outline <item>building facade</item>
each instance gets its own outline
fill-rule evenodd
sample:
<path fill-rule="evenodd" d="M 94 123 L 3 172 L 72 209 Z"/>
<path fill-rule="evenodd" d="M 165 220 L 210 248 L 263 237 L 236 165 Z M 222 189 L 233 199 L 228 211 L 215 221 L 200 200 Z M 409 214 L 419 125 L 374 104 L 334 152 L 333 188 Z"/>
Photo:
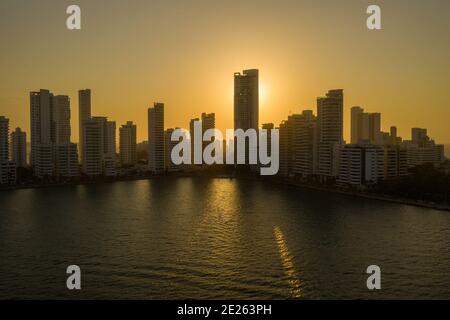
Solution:
<path fill-rule="evenodd" d="M 52 119 L 52 130 L 54 131 L 54 135 L 53 142 L 57 145 L 70 143 L 71 137 L 71 126 L 70 119 L 71 121 L 70 104 L 70 98 L 65 95 L 58 95 L 53 97 L 52 106 L 52 110 L 53 114 Z"/>
<path fill-rule="evenodd" d="M 136 125 L 131 121 L 129 121 L 119 129 L 120 133 L 120 162 L 122 166 L 134 166 L 137 161 L 137 157 L 136 144 L 137 146 Z"/>
<path fill-rule="evenodd" d="M 55 174 L 58 179 L 70 179 L 75 178 L 79 176 L 78 150 L 77 144 L 70 143 L 59 144 L 55 146 Z"/>
<path fill-rule="evenodd" d="M 27 166 L 27 142 L 26 133 L 21 130 L 20 128 L 16 128 L 14 132 L 11 133 L 11 156 L 12 160 L 18 168 L 22 166 L 22 168 Z"/>
<path fill-rule="evenodd" d="M 83 122 L 91 119 L 91 89 L 83 89 L 78 91 L 79 114 L 79 152 L 81 163 L 83 162 L 83 158 L 85 153 L 83 148 L 85 139 L 84 138 Z"/>
<path fill-rule="evenodd" d="M 149 151 L 148 155 L 149 159 L 148 163 L 150 171 L 154 173 L 159 173 L 164 172 L 165 167 L 164 130 L 164 103 L 154 103 L 153 108 L 148 108 L 148 131 Z"/>
<path fill-rule="evenodd" d="M 31 146 L 30 163 L 35 172 L 41 171 L 36 166 L 37 163 L 44 164 L 44 160 L 49 158 L 48 157 L 47 153 L 43 151 L 44 148 L 39 148 L 39 145 L 52 145 L 54 142 L 54 135 L 55 133 L 53 121 L 53 94 L 49 90 L 43 89 L 37 92 L 30 92 L 30 140 Z M 37 159 L 41 153 L 45 159 Z M 38 152 L 38 148 L 43 150 Z M 48 164 L 44 165 L 48 167 Z"/>
<path fill-rule="evenodd" d="M 381 135 L 381 113 L 367 113 L 360 107 L 356 106 L 351 108 L 351 144 L 357 144 L 363 142 L 369 142 L 372 144 L 379 144 L 382 142 Z"/>
<path fill-rule="evenodd" d="M 93 177 L 103 175 L 104 168 L 105 144 L 105 128 L 103 119 L 98 119 L 92 118 L 91 120 L 87 120 L 83 122 L 83 154 L 82 170 L 85 175 Z"/>
<path fill-rule="evenodd" d="M 325 97 L 321 97 L 317 99 L 317 116 L 318 150 L 318 172 L 323 181 L 338 176 L 339 164 L 339 151 L 343 143 L 343 89 L 329 90 Z"/>

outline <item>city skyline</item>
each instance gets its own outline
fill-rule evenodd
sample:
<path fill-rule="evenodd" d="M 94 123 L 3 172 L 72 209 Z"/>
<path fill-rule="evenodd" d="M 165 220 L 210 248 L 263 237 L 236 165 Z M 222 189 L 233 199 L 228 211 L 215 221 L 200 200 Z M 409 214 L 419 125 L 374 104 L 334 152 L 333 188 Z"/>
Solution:
<path fill-rule="evenodd" d="M 311 110 L 302 110 L 302 114 L 291 114 L 277 126 L 276 141 L 271 130 L 268 139 L 277 144 L 271 146 L 270 158 L 276 145 L 275 170 L 269 174 L 287 178 L 294 177 L 310 182 L 318 179 L 319 183 L 364 187 L 376 185 L 381 182 L 406 176 L 410 169 L 429 164 L 439 168 L 446 161 L 443 144 L 437 144 L 428 134 L 428 128 L 411 128 L 410 140 L 398 136 L 397 126 L 391 126 L 387 133 L 381 129 L 381 112 L 368 113 L 358 106 L 351 107 L 351 141 L 346 143 L 343 135 L 344 89 L 332 89 L 316 99 L 316 114 Z M 79 89 L 78 114 L 85 120 L 80 121 L 82 145 L 77 147 L 71 138 L 71 116 L 70 97 L 56 94 L 46 89 L 30 92 L 30 167 L 35 177 L 43 181 L 47 179 L 80 179 L 80 173 L 89 178 L 111 178 L 132 173 L 125 168 L 138 169 L 138 160 L 147 160 L 145 172 L 157 174 L 173 171 L 191 171 L 195 167 L 174 166 L 172 148 L 177 144 L 170 141 L 174 128 L 165 127 L 165 107 L 163 102 L 154 102 L 154 108 L 148 108 L 148 139 L 146 159 L 137 159 L 137 125 L 130 120 L 119 128 L 119 154 L 117 154 L 117 143 L 116 122 L 108 120 L 108 116 L 92 116 L 91 89 Z M 233 145 L 243 145 L 245 150 L 243 164 L 262 165 L 258 162 L 256 133 L 259 129 L 259 69 L 248 69 L 234 73 L 234 141 L 229 151 L 226 143 L 217 150 L 224 155 L 230 152 L 236 154 Z M 9 135 L 9 118 L 2 116 L 2 148 L 3 152 L 1 166 L 2 184 L 14 184 L 17 180 L 17 169 L 26 167 L 19 161 L 26 145 L 26 133 L 18 129 Z M 191 148 L 204 150 L 209 144 L 209 139 L 203 137 L 207 129 L 217 129 L 215 113 L 203 113 L 200 118 L 191 119 L 189 125 Z M 196 165 L 203 164 L 203 151 L 191 159 Z M 275 128 L 274 123 L 263 123 L 261 129 Z M 16 134 L 22 134 L 21 141 L 14 141 Z M 249 133 L 249 141 L 243 138 Z M 192 130 L 198 126 L 200 131 Z M 253 171 L 258 167 L 251 166 Z M 202 166 L 196 169 L 206 169 Z"/>
<path fill-rule="evenodd" d="M 344 108 L 344 139 L 350 141 L 350 107 L 359 106 L 370 112 L 382 112 L 382 131 L 389 131 L 390 126 L 397 125 L 399 136 L 408 136 L 411 127 L 427 127 L 434 140 L 450 144 L 450 132 L 445 120 L 449 118 L 447 105 L 448 97 L 446 86 L 450 78 L 447 55 L 450 46 L 442 38 L 449 23 L 442 9 L 447 3 L 438 4 L 406 1 L 383 3 L 383 29 L 378 33 L 368 31 L 364 26 L 366 2 L 351 1 L 341 4 L 326 0 L 318 4 L 307 1 L 262 2 L 257 10 L 249 3 L 235 3 L 235 7 L 219 3 L 206 4 L 201 1 L 185 3 L 134 2 L 127 12 L 127 23 L 120 18 L 121 3 L 112 1 L 107 3 L 108 11 L 102 14 L 102 2 L 79 1 L 83 12 L 83 28 L 76 34 L 63 29 L 65 3 L 42 2 L 38 4 L 15 1 L 6 1 L 1 4 L 1 12 L 10 13 L 1 19 L 0 37 L 6 37 L 8 32 L 14 32 L 16 37 L 2 53 L 1 67 L 9 76 L 7 81 L 0 81 L 2 114 L 7 114 L 13 127 L 29 128 L 27 92 L 43 87 L 62 95 L 68 95 L 75 106 L 77 102 L 77 91 L 81 88 L 92 88 L 93 115 L 106 114 L 119 124 L 132 120 L 140 128 L 146 128 L 146 110 L 155 100 L 166 103 L 166 127 L 186 127 L 192 117 L 205 112 L 216 114 L 218 128 L 222 130 L 233 127 L 233 71 L 256 68 L 260 69 L 260 123 L 280 123 L 286 114 L 294 114 L 315 107 L 315 98 L 330 88 L 345 88 L 347 93 Z M 79 143 L 78 114 L 72 112 L 72 141 Z M 148 139 L 145 130 L 138 130 L 138 142 Z M 313 20 L 308 13 L 323 12 L 323 19 Z M 61 45 L 50 53 L 47 44 L 57 41 Z M 251 38 L 226 30 L 231 29 L 255 35 Z M 33 36 L 34 32 L 48 34 L 45 38 Z M 417 65 L 417 56 L 429 56 Z M 46 78 L 26 76 L 30 74 L 45 74 Z M 28 46 L 33 46 L 40 50 L 24 50 Z M 40 17 L 38 24 L 31 13 Z M 188 21 L 192 28 L 182 28 Z M 24 18 L 12 21 L 13 15 Z M 339 50 L 331 50 L 338 43 Z M 180 23 L 172 25 L 173 18 Z M 154 25 L 165 26 L 155 30 Z M 420 18 L 421 23 L 412 23 Z"/>
<path fill-rule="evenodd" d="M 43 88 L 38 90 L 28 92 L 28 98 L 38 95 L 41 92 L 47 93 L 55 106 L 63 99 L 64 115 L 60 121 L 64 123 L 56 126 L 53 139 L 56 144 L 72 142 L 79 145 L 80 155 L 80 159 L 82 156 L 82 145 L 81 140 L 77 137 L 82 137 L 82 131 L 74 132 L 77 125 L 80 129 L 82 121 L 79 121 L 81 114 L 87 114 L 83 117 L 92 118 L 104 118 L 110 125 L 114 123 L 114 131 L 117 121 L 108 114 L 101 115 L 97 112 L 92 112 L 93 106 L 91 95 L 94 89 L 79 89 L 77 93 L 79 97 L 75 104 L 69 95 L 56 94 L 51 89 Z M 405 139 L 412 138 L 412 134 L 411 130 L 420 127 L 400 128 L 395 124 L 386 125 L 391 120 L 383 120 L 386 119 L 379 110 L 367 110 L 359 105 L 351 106 L 346 106 L 343 102 L 343 114 L 348 113 L 348 120 L 344 116 L 341 121 L 345 132 L 348 131 L 348 139 L 343 132 L 344 142 L 350 144 L 356 144 L 361 137 L 356 134 L 356 139 L 352 133 L 354 129 L 352 126 L 353 121 L 358 121 L 370 124 L 364 133 L 358 133 L 372 142 L 376 141 L 373 137 L 373 117 L 376 117 L 376 127 L 381 133 L 390 131 L 395 127 L 397 136 Z M 277 122 L 266 119 L 267 121 L 256 120 L 259 124 L 259 128 L 263 128 L 265 124 L 273 123 L 277 129 L 282 124 L 286 117 L 299 115 L 306 111 L 315 110 L 317 115 L 319 105 L 314 105 L 313 107 L 296 110 L 285 115 L 278 116 L 281 120 Z M 14 125 L 11 119 L 14 119 L 14 115 L 1 114 L 9 119 L 11 129 L 19 129 L 26 133 L 34 130 L 30 128 L 32 122 L 29 114 L 30 124 L 26 127 Z M 189 123 L 195 120 L 202 120 L 192 115 L 184 125 L 177 124 L 173 126 L 168 126 L 166 119 L 164 129 L 181 128 L 189 131 Z M 148 131 L 140 134 L 142 139 L 136 138 L 137 143 L 148 142 Z M 447 146 L 449 143 L 445 141 L 440 141 L 431 134 L 430 139 L 437 141 Z M 123 122 L 125 124 L 132 121 L 136 127 L 136 119 L 130 119 Z M 89 92 L 88 98 L 80 98 L 84 92 Z M 119 135 L 116 136 L 114 140 L 118 145 L 120 141 Z M 324 98 L 320 95 L 315 98 L 317 102 Z M 358 114 L 356 115 L 365 118 L 356 120 L 354 112 Z M 399 128 L 402 132 L 406 131 L 404 136 L 398 134 Z M 428 134 L 431 130 L 429 125 L 425 125 Z M 147 114 L 150 107 L 143 107 Z M 330 91 L 343 90 L 345 89 L 330 89 Z M 209 115 L 204 110 L 201 115 Z M 221 129 L 215 125 L 216 121 L 214 121 L 214 128 Z M 212 111 L 210 115 L 217 119 Z M 236 124 L 229 128 L 237 128 Z M 29 110 L 30 104 L 30 99 L 27 107 Z M 160 102 L 153 102 L 148 105 L 155 104 Z M 89 107 L 85 110 L 87 102 Z M 54 116 L 59 116 L 61 111 Z M 148 122 L 143 128 L 148 127 Z M 367 138 L 363 135 L 371 135 Z M 78 118 L 73 116 L 79 114 Z M 232 114 L 236 113 L 231 110 Z M 258 71 L 258 69 L 250 69 Z"/>

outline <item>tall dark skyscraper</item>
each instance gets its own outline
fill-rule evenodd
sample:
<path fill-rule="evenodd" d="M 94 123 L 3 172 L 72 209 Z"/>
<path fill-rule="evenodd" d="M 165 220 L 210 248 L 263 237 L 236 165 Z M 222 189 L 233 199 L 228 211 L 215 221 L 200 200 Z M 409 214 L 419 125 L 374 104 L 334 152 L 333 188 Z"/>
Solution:
<path fill-rule="evenodd" d="M 48 175 L 52 174 L 51 165 L 48 160 L 52 158 L 51 151 L 54 138 L 53 107 L 53 94 L 48 90 L 42 89 L 37 92 L 30 92 L 30 127 L 31 151 L 30 162 L 37 175 Z"/>
<path fill-rule="evenodd" d="M 324 177 L 332 177 L 338 174 L 339 147 L 343 142 L 343 89 L 329 90 L 325 97 L 319 97 L 317 100 L 317 113 L 318 111 L 317 121 L 319 146 L 319 159 L 318 166 L 319 174 Z"/>
<path fill-rule="evenodd" d="M 26 137 L 26 133 L 21 130 L 20 128 L 16 128 L 14 132 L 11 133 L 11 156 L 12 160 L 16 165 L 18 167 L 26 167 L 27 163 L 27 155 L 26 146 L 27 142 Z"/>
<path fill-rule="evenodd" d="M 243 73 L 234 73 L 234 128 L 246 130 L 250 128 L 257 130 L 259 125 L 259 71 L 256 69 L 252 69 L 248 70 L 244 70 Z"/>
<path fill-rule="evenodd" d="M 137 160 L 136 144 L 136 136 L 137 128 L 135 124 L 131 121 L 127 121 L 127 123 L 123 125 L 119 130 L 120 146 L 120 161 L 122 165 L 135 165 Z"/>
<path fill-rule="evenodd" d="M 250 69 L 242 71 L 242 74 L 238 73 L 234 73 L 234 129 L 241 129 L 245 131 L 249 129 L 253 129 L 257 131 L 259 126 L 259 73 L 258 69 Z M 245 163 L 248 164 L 249 160 L 249 146 L 248 141 L 246 141 L 245 152 Z M 236 151 L 236 140 L 235 142 L 235 153 Z"/>
<path fill-rule="evenodd" d="M 70 143 L 71 139 L 71 126 L 70 121 L 71 117 L 70 106 L 70 98 L 66 95 L 57 95 L 53 97 L 52 105 L 53 119 L 53 126 L 52 130 L 54 131 L 54 143 L 58 145 L 63 144 Z"/>
<path fill-rule="evenodd" d="M 84 152 L 83 146 L 84 144 L 84 137 L 83 122 L 91 119 L 91 89 L 82 89 L 84 90 L 79 90 L 78 94 L 79 102 L 79 153 L 81 157 L 81 162 L 83 162 Z"/>
<path fill-rule="evenodd" d="M 0 116 L 0 185 L 8 183 L 8 170 L 9 150 L 9 119 L 3 116 Z"/>
<path fill-rule="evenodd" d="M 150 172 L 159 173 L 164 171 L 165 166 L 164 133 L 164 103 L 154 103 L 154 107 L 148 109 L 148 127 L 149 155 L 149 159 L 148 163 Z"/>

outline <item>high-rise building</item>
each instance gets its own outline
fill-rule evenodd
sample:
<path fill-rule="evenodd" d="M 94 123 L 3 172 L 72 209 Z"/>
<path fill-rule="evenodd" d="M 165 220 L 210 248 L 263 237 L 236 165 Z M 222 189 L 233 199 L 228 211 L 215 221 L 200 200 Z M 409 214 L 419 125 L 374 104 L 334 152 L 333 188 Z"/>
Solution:
<path fill-rule="evenodd" d="M 53 113 L 53 94 L 48 90 L 42 89 L 38 92 L 30 92 L 30 120 L 31 128 L 30 132 L 31 146 L 30 165 L 36 170 L 35 166 L 38 159 L 38 146 L 42 144 L 44 145 L 51 146 L 54 142 L 54 133 Z M 44 152 L 43 147 L 41 154 L 48 160 L 48 155 Z M 44 159 L 38 161 L 43 164 Z M 49 167 L 46 163 L 45 167 Z"/>
<path fill-rule="evenodd" d="M 280 126 L 280 167 L 279 174 L 286 176 L 296 176 L 305 179 L 317 173 L 317 120 L 311 110 L 305 110 L 300 114 L 294 114 L 289 116 Z"/>
<path fill-rule="evenodd" d="M 394 179 L 408 174 L 407 157 L 407 153 L 406 149 L 397 145 L 387 145 L 383 147 L 384 155 L 384 180 Z"/>
<path fill-rule="evenodd" d="M 215 113 L 211 113 L 207 114 L 208 113 L 203 113 L 201 114 L 202 128 L 202 137 L 207 130 L 211 129 L 215 129 Z M 212 142 L 210 141 L 203 141 L 202 146 L 202 155 L 207 145 L 208 145 Z"/>
<path fill-rule="evenodd" d="M 102 135 L 104 140 L 102 145 L 103 147 L 102 151 L 104 155 L 108 153 L 108 148 L 107 150 L 108 143 L 108 139 L 107 132 L 108 134 L 107 128 L 108 130 L 108 124 L 107 126 L 108 121 L 107 117 L 101 116 L 92 116 L 91 119 L 92 120 L 99 122 L 101 126 L 103 131 L 103 135 Z"/>
<path fill-rule="evenodd" d="M 246 130 L 252 128 L 257 130 L 259 126 L 259 71 L 256 69 L 252 69 L 248 70 L 244 70 L 242 74 L 238 72 L 234 74 L 234 128 Z"/>
<path fill-rule="evenodd" d="M 389 132 L 381 132 L 380 135 L 380 142 L 379 144 L 386 146 L 394 146 L 398 145 L 402 143 L 402 138 L 397 136 L 397 127 L 395 126 L 391 126 Z"/>
<path fill-rule="evenodd" d="M 115 122 L 108 121 L 107 117 L 99 116 L 91 116 L 91 121 L 97 122 L 102 131 L 101 135 L 103 140 L 101 144 L 100 152 L 102 153 L 102 173 L 93 173 L 92 175 L 102 175 L 110 177 L 116 175 L 116 162 L 115 158 L 116 158 L 115 152 L 116 148 L 115 126 Z"/>
<path fill-rule="evenodd" d="M 52 126 L 52 130 L 54 130 L 54 137 L 53 142 L 57 145 L 70 143 L 71 133 L 71 126 L 70 122 L 71 118 L 70 107 L 70 98 L 65 95 L 58 95 L 53 97 L 52 106 L 52 110 L 53 114 L 52 118 L 53 122 Z"/>
<path fill-rule="evenodd" d="M 317 173 L 317 159 L 318 155 L 317 144 L 317 119 L 314 115 L 312 110 L 304 110 L 302 114 L 295 118 L 292 131 L 293 135 L 292 139 L 294 156 L 293 163 L 293 173 L 298 176 L 305 178 L 309 177 Z"/>
<path fill-rule="evenodd" d="M 16 128 L 14 132 L 11 133 L 11 156 L 12 160 L 16 165 L 18 167 L 26 167 L 27 165 L 27 153 L 26 148 L 27 146 L 26 133 L 21 130 L 20 128 Z"/>
<path fill-rule="evenodd" d="M 164 103 L 154 103 L 154 107 L 148 109 L 148 127 L 149 155 L 149 169 L 151 172 L 158 173 L 163 172 L 165 167 L 164 162 L 165 157 L 164 148 Z"/>
<path fill-rule="evenodd" d="M 317 112 L 318 154 L 318 172 L 324 180 L 338 175 L 340 146 L 341 147 L 343 143 L 343 89 L 329 90 L 325 97 L 321 97 L 317 99 Z"/>
<path fill-rule="evenodd" d="M 384 178 L 384 153 L 381 147 L 368 144 L 349 144 L 351 145 L 346 145 L 341 148 L 338 183 L 357 187 L 361 187 L 367 185 L 375 184 Z"/>
<path fill-rule="evenodd" d="M 106 133 L 106 153 L 107 157 L 109 157 L 113 159 L 115 159 L 116 155 L 116 122 L 114 121 L 107 121 L 106 126 L 107 126 Z"/>
<path fill-rule="evenodd" d="M 3 116 L 0 116 L 0 184 L 8 184 L 9 180 L 9 164 L 10 166 L 9 159 L 9 119 Z"/>
<path fill-rule="evenodd" d="M 381 134 L 381 113 L 370 113 L 369 116 L 369 140 L 370 140 L 372 144 L 380 144 L 382 143 Z"/>
<path fill-rule="evenodd" d="M 36 177 L 41 178 L 50 178 L 55 175 L 55 171 L 54 144 L 52 143 L 41 143 L 36 146 L 35 150 L 35 154 L 34 173 Z"/>
<path fill-rule="evenodd" d="M 79 176 L 78 152 L 77 145 L 69 142 L 56 145 L 54 150 L 55 156 L 55 173 L 56 177 L 66 179 L 74 178 Z"/>
<path fill-rule="evenodd" d="M 430 140 L 427 134 L 427 129 L 423 128 L 412 128 L 411 131 L 411 141 L 414 143 L 421 145 L 423 145 L 430 141 Z"/>
<path fill-rule="evenodd" d="M 82 127 L 84 140 L 83 143 L 83 150 L 84 154 L 83 157 L 82 170 L 85 175 L 92 176 L 99 176 L 103 174 L 104 165 L 105 147 L 105 137 L 104 139 L 105 131 L 105 121 L 101 118 L 93 118 L 90 120 L 85 120 Z"/>
<path fill-rule="evenodd" d="M 289 119 L 282 122 L 279 127 L 279 168 L 278 175 L 283 176 L 289 176 L 292 169 L 292 127 Z"/>
<path fill-rule="evenodd" d="M 242 74 L 238 72 L 234 74 L 234 130 L 241 129 L 245 131 L 251 128 L 258 132 L 259 126 L 259 71 L 256 69 L 251 69 L 249 70 L 244 70 Z M 257 150 L 249 150 L 251 146 L 248 141 L 246 141 L 245 150 L 245 163 L 249 164 L 249 152 L 257 152 Z M 235 138 L 234 148 L 236 152 L 237 145 L 236 144 L 237 142 Z M 252 169 L 256 169 L 256 167 L 252 165 Z M 235 151 L 235 158 L 237 154 Z"/>
<path fill-rule="evenodd" d="M 406 140 L 402 142 L 402 147 L 406 148 L 407 160 L 407 164 L 409 168 L 425 164 L 432 164 L 436 166 L 440 165 L 441 163 L 445 161 L 444 150 L 444 145 L 436 144 L 434 140 L 430 138 L 427 134 L 427 129 L 421 128 L 412 128 L 411 133 L 411 140 Z"/>
<path fill-rule="evenodd" d="M 359 142 L 361 134 L 361 128 L 360 128 L 362 120 L 361 118 L 364 111 L 361 107 L 355 106 L 351 108 L 351 138 L 350 140 L 351 144 L 356 144 Z"/>
<path fill-rule="evenodd" d="M 365 113 L 363 108 L 355 106 L 351 108 L 351 144 L 357 144 L 363 142 L 369 142 L 373 144 L 382 144 L 381 133 L 381 113 Z"/>
<path fill-rule="evenodd" d="M 137 145 L 136 136 L 136 125 L 131 121 L 129 121 L 119 129 L 120 133 L 120 159 L 121 165 L 126 166 L 132 166 L 136 164 L 137 158 L 136 143 Z"/>
<path fill-rule="evenodd" d="M 417 144 L 410 141 L 405 141 L 403 144 L 406 150 L 407 158 L 407 162 L 408 168 L 426 164 L 432 164 L 436 166 L 440 165 L 441 163 L 445 161 L 444 150 L 444 146 L 441 144 L 436 144 L 432 141 L 424 145 Z"/>
<path fill-rule="evenodd" d="M 78 94 L 79 110 L 79 153 L 81 158 L 81 162 L 83 162 L 83 158 L 84 154 L 83 147 L 84 140 L 83 133 L 84 135 L 83 126 L 83 122 L 91 119 L 91 89 L 82 89 L 84 90 L 79 90 Z"/>

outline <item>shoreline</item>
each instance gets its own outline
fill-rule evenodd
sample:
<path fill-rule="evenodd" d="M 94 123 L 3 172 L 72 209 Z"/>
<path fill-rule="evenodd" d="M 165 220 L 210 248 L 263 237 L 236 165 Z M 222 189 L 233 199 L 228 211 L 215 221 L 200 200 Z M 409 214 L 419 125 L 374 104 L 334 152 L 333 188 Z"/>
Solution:
<path fill-rule="evenodd" d="M 292 181 L 279 180 L 273 179 L 275 180 L 270 180 L 270 182 L 293 187 L 302 188 L 324 192 L 326 192 L 348 196 L 388 202 L 407 205 L 437 210 L 442 211 L 446 211 L 450 212 L 450 206 L 440 204 L 425 202 L 418 200 L 408 199 L 379 194 L 354 191 L 350 191 L 333 188 L 329 188 Z"/>
<path fill-rule="evenodd" d="M 263 181 L 288 186 L 343 195 L 348 196 L 383 201 L 431 209 L 450 212 L 450 206 L 410 199 L 394 197 L 386 195 L 371 193 L 344 190 L 309 184 L 299 182 L 273 178 L 266 179 L 262 178 Z M 9 191 L 31 189 L 37 189 L 84 185 L 107 184 L 118 182 L 136 181 L 167 178 L 180 178 L 185 177 L 223 179 L 242 179 L 261 180 L 251 175 L 235 176 L 231 174 L 201 175 L 186 173 L 170 173 L 165 175 L 157 175 L 137 177 L 130 177 L 118 178 L 111 180 L 83 181 L 63 182 L 45 184 L 25 185 L 19 185 L 3 187 L 0 188 L 0 192 L 5 191 Z"/>

